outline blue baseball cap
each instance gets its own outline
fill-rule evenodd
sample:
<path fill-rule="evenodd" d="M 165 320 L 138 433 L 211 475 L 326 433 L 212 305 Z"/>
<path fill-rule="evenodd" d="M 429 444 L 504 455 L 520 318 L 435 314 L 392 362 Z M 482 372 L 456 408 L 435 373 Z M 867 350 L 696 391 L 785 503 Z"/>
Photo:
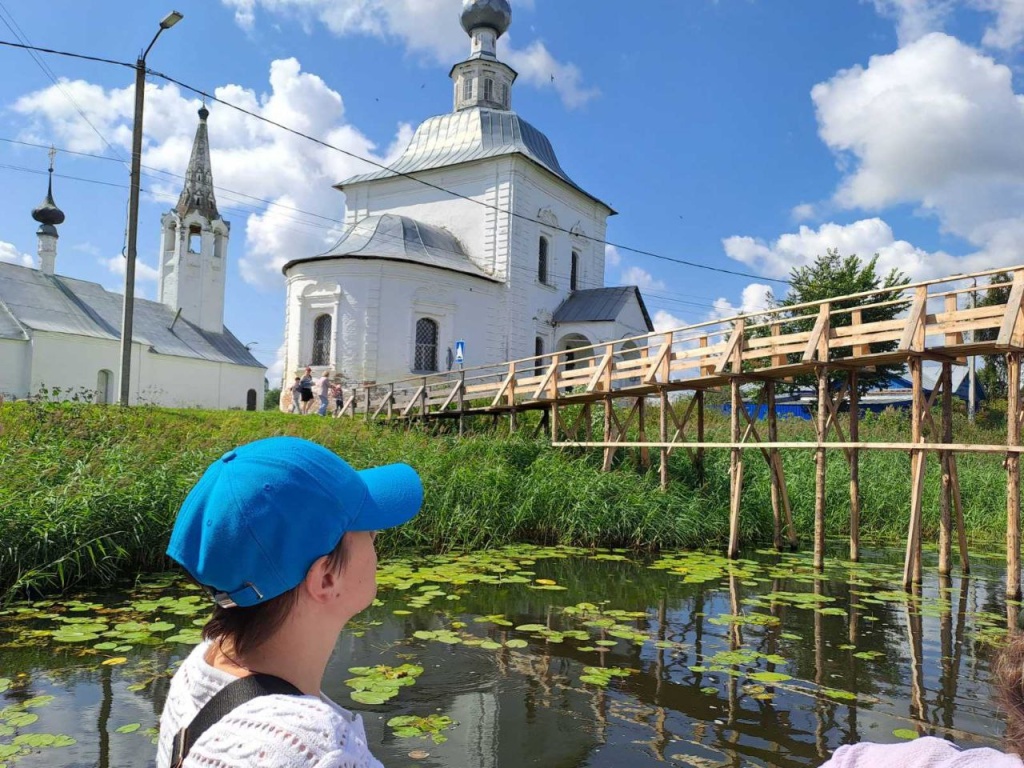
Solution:
<path fill-rule="evenodd" d="M 347 531 L 378 531 L 405 523 L 420 510 L 424 492 L 417 472 L 404 463 L 357 471 L 331 451 L 315 443 L 294 437 L 274 437 L 250 443 L 228 452 L 212 464 L 188 494 L 178 514 L 167 551 L 222 607 L 253 606 L 278 596 L 299 585 L 316 559 L 331 552 Z"/>

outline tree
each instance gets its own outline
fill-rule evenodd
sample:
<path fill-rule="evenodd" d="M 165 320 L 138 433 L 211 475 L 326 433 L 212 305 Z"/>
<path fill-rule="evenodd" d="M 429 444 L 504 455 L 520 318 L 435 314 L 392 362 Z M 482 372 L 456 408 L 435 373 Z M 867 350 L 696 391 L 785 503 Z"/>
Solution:
<path fill-rule="evenodd" d="M 825 255 L 817 257 L 812 265 L 793 268 L 790 277 L 791 286 L 786 297 L 774 306 L 783 308 L 871 291 L 882 291 L 868 296 L 832 301 L 830 323 L 832 327 L 850 326 L 853 322 L 852 311 L 835 314 L 835 310 L 848 309 L 889 302 L 896 302 L 887 306 L 865 308 L 862 313 L 861 323 L 877 322 L 895 319 L 910 303 L 902 300 L 901 288 L 909 283 L 910 279 L 895 267 L 883 278 L 877 272 L 878 253 L 865 263 L 856 255 L 841 256 L 837 249 L 828 249 Z M 874 372 L 863 371 L 858 378 L 859 390 L 863 392 L 903 371 L 903 365 L 875 366 Z M 787 313 L 787 317 L 801 319 L 786 322 L 786 331 L 811 331 L 818 312 L 817 307 L 807 307 Z M 870 344 L 872 354 L 896 350 L 897 341 Z M 812 386 L 818 381 L 814 375 L 797 376 L 794 383 L 797 388 Z M 850 347 L 830 349 L 830 359 L 850 356 Z M 845 379 L 845 373 L 829 373 L 831 387 Z M 799 355 L 789 357 L 791 362 L 798 362 Z"/>
<path fill-rule="evenodd" d="M 990 355 L 983 357 L 984 365 L 978 373 L 978 378 L 989 398 L 1005 398 L 1007 391 L 1007 373 L 1005 355 Z M 992 276 L 989 281 L 989 289 L 984 292 L 977 301 L 977 306 L 981 307 L 1005 304 L 1008 300 L 1011 278 L 1008 273 L 1002 272 Z M 980 341 L 992 341 L 997 338 L 998 330 L 993 328 L 977 331 L 976 338 Z"/>
<path fill-rule="evenodd" d="M 280 406 L 281 389 L 279 388 L 265 390 L 264 410 L 271 411 L 277 411 Z"/>

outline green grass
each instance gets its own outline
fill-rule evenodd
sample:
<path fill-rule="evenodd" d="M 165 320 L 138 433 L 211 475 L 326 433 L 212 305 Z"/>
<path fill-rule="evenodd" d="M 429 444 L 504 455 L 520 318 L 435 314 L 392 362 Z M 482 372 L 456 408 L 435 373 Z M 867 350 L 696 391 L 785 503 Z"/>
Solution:
<path fill-rule="evenodd" d="M 659 490 L 656 450 L 652 470 L 640 468 L 636 451 L 620 451 L 615 472 L 601 472 L 601 451 L 557 451 L 544 440 L 525 437 L 537 414 L 521 414 L 521 436 L 507 437 L 507 420 L 496 429 L 460 438 L 355 421 L 259 413 L 103 407 L 74 404 L 17 403 L 0 405 L 0 599 L 28 587 L 49 591 L 81 584 L 103 585 L 125 577 L 168 567 L 163 554 L 176 511 L 187 491 L 213 459 L 237 445 L 271 435 L 297 435 L 325 444 L 358 468 L 394 461 L 408 461 L 422 474 L 426 491 L 424 510 L 412 523 L 380 536 L 383 551 L 475 549 L 515 542 L 556 543 L 653 549 L 723 545 L 728 533 L 728 451 L 707 451 L 707 481 L 702 485 L 684 450 L 670 457 L 671 484 L 667 494 Z M 862 536 L 894 542 L 904 535 L 909 504 L 909 457 L 892 451 L 861 453 Z M 963 455 L 959 464 L 969 536 L 980 543 L 996 543 L 1005 535 L 1005 476 L 999 456 Z M 747 452 L 742 530 L 746 543 L 764 543 L 772 538 L 768 469 L 758 453 Z M 814 456 L 812 451 L 790 451 L 783 458 L 797 529 L 805 543 L 813 530 Z M 841 451 L 828 455 L 828 535 L 841 536 L 848 531 L 848 469 Z M 905 416 L 893 413 L 864 420 L 861 432 L 864 440 L 906 441 L 910 430 Z M 1002 443 L 998 411 L 973 426 L 958 416 L 957 441 Z M 931 459 L 925 497 L 925 534 L 934 538 L 938 520 L 938 461 Z M 813 440 L 810 423 L 784 419 L 780 424 L 781 440 Z M 707 439 L 726 439 L 728 419 L 708 413 Z M 648 411 L 648 436 L 657 435 L 657 409 Z"/>

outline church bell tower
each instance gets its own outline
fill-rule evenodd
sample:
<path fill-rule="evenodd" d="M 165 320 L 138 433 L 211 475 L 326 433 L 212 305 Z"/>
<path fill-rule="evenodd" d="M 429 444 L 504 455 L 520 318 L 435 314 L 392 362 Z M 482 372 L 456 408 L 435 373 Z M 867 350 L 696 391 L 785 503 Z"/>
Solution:
<path fill-rule="evenodd" d="M 186 174 L 185 184 L 176 206 L 161 217 L 162 230 L 158 301 L 178 311 L 184 319 L 208 332 L 223 333 L 223 325 L 227 246 L 231 227 L 218 213 L 214 191 L 207 124 L 209 111 L 204 107 L 199 110 L 199 121 Z"/>

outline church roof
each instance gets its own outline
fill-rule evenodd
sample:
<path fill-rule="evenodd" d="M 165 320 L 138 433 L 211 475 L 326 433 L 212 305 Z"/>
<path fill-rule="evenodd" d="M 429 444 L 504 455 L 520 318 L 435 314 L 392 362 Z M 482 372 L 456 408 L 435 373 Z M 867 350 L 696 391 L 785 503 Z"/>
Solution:
<path fill-rule="evenodd" d="M 191 155 L 185 176 L 185 183 L 175 209 L 182 218 L 194 210 L 206 218 L 212 220 L 220 218 L 216 204 L 212 173 L 207 122 L 209 112 L 204 106 L 199 111 L 200 120 L 195 136 Z"/>
<path fill-rule="evenodd" d="M 30 331 L 68 334 L 119 341 L 124 295 L 108 291 L 98 284 L 57 275 L 48 275 L 39 270 L 0 262 L 0 338 L 25 339 Z M 261 368 L 265 368 L 228 329 L 219 334 L 204 331 L 180 317 L 175 321 L 175 311 L 162 303 L 136 298 L 133 321 L 133 337 L 136 342 L 148 345 L 153 353 Z"/>
<path fill-rule="evenodd" d="M 387 168 L 352 177 L 336 185 L 341 190 L 350 185 L 466 163 L 515 153 L 524 156 L 586 196 L 607 207 L 602 201 L 586 192 L 569 177 L 560 165 L 550 141 L 543 133 L 514 112 L 493 110 L 478 107 L 432 117 L 421 124 L 402 156 Z"/>
<path fill-rule="evenodd" d="M 306 262 L 340 258 L 385 259 L 419 264 L 462 273 L 495 281 L 494 276 L 488 274 L 472 261 L 457 238 L 442 228 L 420 222 L 409 217 L 392 214 L 367 216 L 350 227 L 335 246 L 324 254 L 290 261 L 282 268 L 285 275 L 292 266 Z"/>
<path fill-rule="evenodd" d="M 573 292 L 555 311 L 552 318 L 553 322 L 560 323 L 615 321 L 627 303 L 635 298 L 650 332 L 655 330 L 639 289 L 636 285 L 579 290 Z"/>

